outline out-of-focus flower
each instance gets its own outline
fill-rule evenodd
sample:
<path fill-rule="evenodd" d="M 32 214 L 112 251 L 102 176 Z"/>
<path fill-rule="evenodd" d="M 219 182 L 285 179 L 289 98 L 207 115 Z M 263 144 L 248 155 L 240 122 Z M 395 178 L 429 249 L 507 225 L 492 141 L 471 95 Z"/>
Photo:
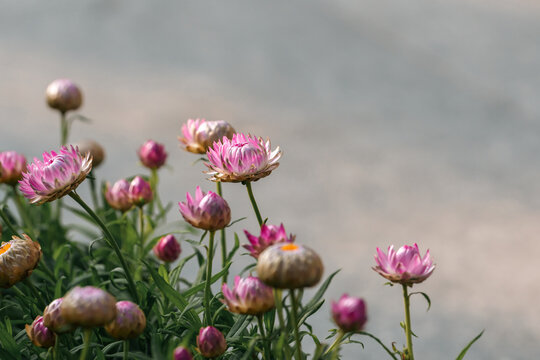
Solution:
<path fill-rule="evenodd" d="M 228 225 L 231 219 L 231 211 L 227 203 L 222 197 L 211 191 L 205 193 L 197 186 L 195 194 L 195 198 L 194 200 L 188 192 L 186 196 L 188 200 L 184 203 L 179 201 L 180 212 L 186 221 L 195 227 L 206 230 L 213 231 L 221 229 Z"/>
<path fill-rule="evenodd" d="M 207 155 L 209 162 L 205 164 L 209 169 L 206 173 L 211 176 L 209 179 L 216 182 L 231 182 L 254 181 L 267 176 L 276 168 L 279 166 L 279 160 L 282 154 L 279 147 L 271 150 L 270 140 L 265 141 L 259 137 L 238 133 L 233 135 L 232 139 L 224 138 L 221 141 L 214 143 L 212 147 L 208 149 Z"/>
<path fill-rule="evenodd" d="M 39 243 L 33 241 L 25 234 L 23 234 L 23 239 L 13 235 L 12 240 L 6 242 L 2 242 L 0 248 L 0 287 L 4 288 L 8 288 L 31 275 L 33 271 L 37 266 L 41 257 L 41 248 Z"/>
<path fill-rule="evenodd" d="M 174 351 L 173 356 L 173 360 L 192 360 L 193 358 L 191 352 L 186 348 L 182 346 L 178 346 Z"/>
<path fill-rule="evenodd" d="M 105 330 L 115 339 L 124 340 L 134 338 L 140 335 L 144 330 L 146 326 L 146 318 L 143 312 L 135 303 L 128 301 L 121 301 L 116 303 L 116 318 L 111 322 L 105 326 Z"/>
<path fill-rule="evenodd" d="M 211 147 L 213 143 L 222 139 L 223 137 L 232 138 L 235 131 L 233 127 L 227 122 L 222 120 L 214 121 L 205 121 L 205 119 L 190 119 L 182 127 L 182 131 L 183 137 L 177 137 L 186 151 L 198 154 L 204 154 Z"/>
<path fill-rule="evenodd" d="M 367 320 L 366 305 L 363 299 L 349 296 L 348 294 L 343 294 L 337 302 L 332 302 L 332 316 L 337 326 L 345 332 L 354 332 L 362 330 Z"/>
<path fill-rule="evenodd" d="M 82 103 L 82 94 L 78 86 L 68 79 L 57 79 L 48 85 L 46 92 L 46 98 L 48 105 L 52 108 L 64 113 L 68 111 L 78 109 Z"/>
<path fill-rule="evenodd" d="M 43 322 L 45 326 L 53 331 L 58 334 L 72 331 L 76 328 L 65 321 L 61 314 L 60 309 L 61 303 L 62 305 L 63 298 L 59 298 L 52 301 L 45 309 L 43 313 Z"/>
<path fill-rule="evenodd" d="M 82 287 L 77 286 L 71 290 L 65 295 L 60 307 L 60 313 L 66 322 L 75 326 L 80 326 L 84 328 L 100 327 L 106 325 L 115 319 L 116 315 L 116 299 L 109 293 L 98 288 L 90 286 Z"/>
<path fill-rule="evenodd" d="M 62 197 L 75 189 L 86 177 L 91 170 L 92 166 L 92 160 L 90 154 L 83 156 L 72 146 L 69 148 L 63 146 L 59 153 L 52 151 L 43 153 L 43 162 L 34 157 L 34 162 L 27 166 L 27 171 L 23 173 L 23 178 L 19 181 L 20 189 L 24 196 L 29 199 L 30 203 L 36 203 L 40 204 L 52 201 Z"/>
<path fill-rule="evenodd" d="M 219 356 L 225 352 L 227 348 L 226 340 L 223 334 L 216 328 L 212 326 L 208 326 L 204 328 L 201 328 L 196 340 L 197 342 L 198 349 L 203 356 L 209 358 L 213 358 Z"/>
<path fill-rule="evenodd" d="M 171 234 L 161 237 L 153 249 L 155 255 L 161 260 L 165 262 L 172 262 L 176 260 L 179 256 L 181 252 L 181 248 L 176 238 Z"/>
<path fill-rule="evenodd" d="M 227 305 L 229 311 L 234 313 L 243 314 L 256 315 L 264 313 L 273 308 L 275 303 L 272 288 L 261 282 L 258 278 L 250 276 L 246 278 L 241 278 L 237 275 L 234 280 L 234 286 L 231 292 L 226 283 L 222 285 L 222 290 L 224 298 L 223 302 Z"/>
<path fill-rule="evenodd" d="M 142 206 L 152 201 L 153 197 L 153 193 L 150 184 L 140 176 L 136 176 L 130 183 L 129 192 L 130 197 L 133 204 L 138 206 Z"/>
<path fill-rule="evenodd" d="M 129 191 L 130 185 L 128 181 L 122 178 L 113 184 L 112 188 L 108 182 L 106 187 L 105 197 L 109 205 L 113 208 L 124 212 L 132 208 L 133 205 Z"/>
<path fill-rule="evenodd" d="M 435 267 L 430 257 L 429 249 L 423 258 L 419 251 L 418 245 L 415 243 L 413 246 L 405 245 L 395 251 L 393 245 L 388 247 L 388 254 L 384 253 L 381 249 L 377 248 L 377 253 L 374 258 L 377 264 L 373 269 L 381 275 L 392 282 L 399 283 L 410 286 L 413 284 L 422 282 L 430 276 Z"/>
<path fill-rule="evenodd" d="M 257 259 L 262 251 L 263 251 L 268 247 L 276 243 L 287 243 L 294 242 L 295 236 L 291 234 L 288 238 L 282 223 L 280 226 L 262 224 L 260 236 L 255 236 L 251 234 L 245 229 L 244 232 L 248 239 L 250 243 L 242 246 L 250 252 L 253 257 Z"/>
<path fill-rule="evenodd" d="M 103 162 L 105 158 L 105 150 L 100 144 L 93 140 L 84 140 L 76 144 L 76 145 L 80 154 L 84 156 L 89 152 L 92 159 L 92 167 L 95 168 L 99 166 Z"/>
<path fill-rule="evenodd" d="M 9 185 L 16 185 L 22 177 L 22 173 L 27 170 L 27 164 L 26 159 L 23 155 L 18 153 L 14 151 L 6 151 L 0 153 L 0 183 L 5 183 Z"/>
<path fill-rule="evenodd" d="M 161 167 L 165 162 L 168 155 L 163 145 L 152 140 L 147 140 L 139 149 L 138 154 L 139 158 L 144 166 L 151 169 L 157 169 Z"/>
<path fill-rule="evenodd" d="M 43 324 L 43 316 L 37 316 L 31 325 L 26 324 L 25 326 L 26 332 L 28 336 L 32 343 L 36 346 L 45 348 L 49 348 L 55 345 L 56 340 L 56 336 L 54 332 Z"/>
<path fill-rule="evenodd" d="M 260 254 L 256 268 L 259 278 L 266 284 L 276 288 L 291 289 L 301 288 L 313 286 L 318 283 L 322 276 L 324 268 L 321 260 L 317 253 L 310 248 L 292 243 L 286 244 L 276 244 L 269 247 Z"/>

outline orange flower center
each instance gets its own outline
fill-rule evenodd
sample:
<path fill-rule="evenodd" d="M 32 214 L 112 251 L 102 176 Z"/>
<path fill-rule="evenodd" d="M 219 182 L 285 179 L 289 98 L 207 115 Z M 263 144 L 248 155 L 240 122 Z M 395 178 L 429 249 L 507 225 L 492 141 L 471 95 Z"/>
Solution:
<path fill-rule="evenodd" d="M 11 246 L 11 244 L 9 243 L 4 243 L 0 248 L 0 255 L 4 253 L 9 250 L 9 249 Z"/>
<path fill-rule="evenodd" d="M 299 249 L 299 246 L 298 246 L 294 244 L 286 244 L 281 247 L 282 250 L 286 251 L 290 251 Z"/>

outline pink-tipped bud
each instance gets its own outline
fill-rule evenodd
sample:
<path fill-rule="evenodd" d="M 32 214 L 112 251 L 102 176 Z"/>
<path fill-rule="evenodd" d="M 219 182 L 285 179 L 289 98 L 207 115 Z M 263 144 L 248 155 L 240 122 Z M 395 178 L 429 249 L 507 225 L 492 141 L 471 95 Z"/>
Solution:
<path fill-rule="evenodd" d="M 161 167 L 165 162 L 168 155 L 163 145 L 152 140 L 148 140 L 139 148 L 138 155 L 143 165 L 148 168 L 153 169 L 157 169 Z"/>
<path fill-rule="evenodd" d="M 153 199 L 153 193 L 150 184 L 140 176 L 136 176 L 130 183 L 129 192 L 130 197 L 133 204 L 138 206 L 142 206 L 152 201 Z"/>
<path fill-rule="evenodd" d="M 63 298 L 59 298 L 52 301 L 45 309 L 43 313 L 43 322 L 45 326 L 53 331 L 58 334 L 72 331 L 76 328 L 74 326 L 66 322 L 66 320 L 61 316 L 60 308 Z"/>
<path fill-rule="evenodd" d="M 188 192 L 187 195 L 187 200 L 185 203 L 181 202 L 179 203 L 180 211 L 186 221 L 195 227 L 205 230 L 213 231 L 222 229 L 229 224 L 231 217 L 231 211 L 226 201 L 220 196 L 210 191 L 207 193 L 202 192 L 199 186 L 196 189 L 195 198 L 194 200 Z"/>
<path fill-rule="evenodd" d="M 46 92 L 46 98 L 48 105 L 52 108 L 64 113 L 70 110 L 76 110 L 82 105 L 82 94 L 78 86 L 68 79 L 57 79 L 48 85 Z"/>
<path fill-rule="evenodd" d="M 155 255 L 161 260 L 165 262 L 172 262 L 176 260 L 179 256 L 181 252 L 181 249 L 180 245 L 176 239 L 171 233 L 159 239 L 158 243 L 154 246 L 153 250 Z"/>
<path fill-rule="evenodd" d="M 244 232 L 248 239 L 250 243 L 249 245 L 243 245 L 243 247 L 247 249 L 254 258 L 258 259 L 259 255 L 268 247 L 274 244 L 279 243 L 294 242 L 295 236 L 291 234 L 288 238 L 284 227 L 282 223 L 280 226 L 262 224 L 260 236 L 255 236 L 250 233 L 245 229 Z"/>
<path fill-rule="evenodd" d="M 174 351 L 173 356 L 173 360 L 192 360 L 193 358 L 191 352 L 186 348 L 182 346 L 178 346 Z"/>
<path fill-rule="evenodd" d="M 226 351 L 227 347 L 226 341 L 224 335 L 216 328 L 212 326 L 208 326 L 204 328 L 201 328 L 199 334 L 196 339 L 199 352 L 205 357 L 210 358 L 218 357 Z"/>
<path fill-rule="evenodd" d="M 56 337 L 53 331 L 46 327 L 43 323 L 43 316 L 37 316 L 31 325 L 26 324 L 25 329 L 28 336 L 34 345 L 40 347 L 49 348 L 55 345 Z"/>
<path fill-rule="evenodd" d="M 362 330 L 367 320 L 366 305 L 363 299 L 349 296 L 348 294 L 343 294 L 337 302 L 332 302 L 332 316 L 337 326 L 345 332 L 354 332 Z"/>
<path fill-rule="evenodd" d="M 81 155 L 85 155 L 89 152 L 92 158 L 92 167 L 95 168 L 99 166 L 103 162 L 105 158 L 105 150 L 100 144 L 95 141 L 91 140 L 84 140 L 76 144 L 78 150 Z"/>
<path fill-rule="evenodd" d="M 226 304 L 230 312 L 242 314 L 256 315 L 264 313 L 268 311 L 274 307 L 274 297 L 272 288 L 261 282 L 258 278 L 250 276 L 243 278 L 236 276 L 234 280 L 234 286 L 231 292 L 226 283 L 222 285 L 222 290 L 224 298 L 223 302 Z"/>
<path fill-rule="evenodd" d="M 146 326 L 146 318 L 143 312 L 135 303 L 128 301 L 120 301 L 116 303 L 116 318 L 105 327 L 105 329 L 109 335 L 116 339 L 123 340 L 134 338 L 140 335 L 144 330 Z"/>
<path fill-rule="evenodd" d="M 22 179 L 22 173 L 26 171 L 27 167 L 26 159 L 23 155 L 18 153 L 14 151 L 6 151 L 1 153 L 0 154 L 0 183 L 5 183 L 9 185 L 16 185 L 18 181 Z"/>
<path fill-rule="evenodd" d="M 122 178 L 113 184 L 112 188 L 108 182 L 107 185 L 105 196 L 108 204 L 113 208 L 120 211 L 124 212 L 130 209 L 133 205 L 130 194 L 129 190 L 130 186 L 129 182 Z"/>
<path fill-rule="evenodd" d="M 66 294 L 60 306 L 60 313 L 66 322 L 75 326 L 80 326 L 85 328 L 100 327 L 108 324 L 116 318 L 116 299 L 111 295 L 105 291 L 95 287 L 89 286 L 84 287 L 75 287 Z"/>

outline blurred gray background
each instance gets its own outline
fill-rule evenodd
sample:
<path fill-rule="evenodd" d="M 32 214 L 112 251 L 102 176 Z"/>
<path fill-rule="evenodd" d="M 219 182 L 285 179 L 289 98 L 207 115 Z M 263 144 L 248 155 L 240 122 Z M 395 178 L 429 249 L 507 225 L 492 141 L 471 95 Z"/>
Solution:
<path fill-rule="evenodd" d="M 167 145 L 170 169 L 161 170 L 161 197 L 176 204 L 199 184 L 207 191 L 215 188 L 204 177 L 202 164 L 192 165 L 196 157 L 179 149 L 176 137 L 187 118 L 225 119 L 238 130 L 266 137 L 285 151 L 280 166 L 271 176 L 253 184 L 263 216 L 297 234 L 297 240 L 318 250 L 323 256 L 327 273 L 343 268 L 329 290 L 328 299 L 336 299 L 344 292 L 367 299 L 369 314 L 367 329 L 387 342 L 405 343 L 399 323 L 403 317 L 400 289 L 383 286 L 384 279 L 371 270 L 376 247 L 417 243 L 424 252 L 428 247 L 438 266 L 431 278 L 414 289 L 429 293 L 434 304 L 428 313 L 422 297 L 413 298 L 413 329 L 419 337 L 414 344 L 418 359 L 455 359 L 461 348 L 484 328 L 485 335 L 471 350 L 467 359 L 534 359 L 540 351 L 540 265 L 538 260 L 540 225 L 539 101 L 540 81 L 540 3 L 529 0 L 399 0 L 271 1 L 148 2 L 142 1 L 0 1 L 0 150 L 19 150 L 30 158 L 57 147 L 59 135 L 57 114 L 46 107 L 43 93 L 48 83 L 59 77 L 71 78 L 82 87 L 85 98 L 81 113 L 95 120 L 91 124 L 75 123 L 71 139 L 94 138 L 105 146 L 109 156 L 96 175 L 110 181 L 146 171 L 138 163 L 136 148 L 149 137 Z M 258 232 L 244 187 L 227 183 L 223 189 L 236 217 L 251 216 L 235 228 Z M 384 359 L 386 354 L 371 340 L 358 337 L 366 346 L 345 345 L 344 359 Z M 324 339 L 331 326 L 328 301 L 314 323 L 317 334 Z M 168 219 L 180 219 L 176 206 Z"/>

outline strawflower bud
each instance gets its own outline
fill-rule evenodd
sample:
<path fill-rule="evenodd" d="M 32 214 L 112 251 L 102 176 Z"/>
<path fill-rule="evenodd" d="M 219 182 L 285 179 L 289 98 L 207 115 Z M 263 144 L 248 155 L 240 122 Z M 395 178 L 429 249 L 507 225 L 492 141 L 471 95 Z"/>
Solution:
<path fill-rule="evenodd" d="M 0 288 L 8 288 L 30 276 L 38 264 L 42 254 L 40 245 L 25 234 L 23 234 L 23 239 L 13 235 L 12 240 L 6 242 L 2 242 L 0 246 Z"/>
<path fill-rule="evenodd" d="M 176 260 L 179 256 L 181 252 L 181 247 L 176 238 L 171 234 L 161 237 L 153 249 L 155 255 L 161 260 L 165 262 L 172 262 Z"/>
<path fill-rule="evenodd" d="M 186 348 L 182 346 L 178 346 L 174 351 L 173 356 L 173 360 L 192 360 L 193 358 L 191 352 Z"/>
<path fill-rule="evenodd" d="M 67 322 L 75 326 L 80 326 L 84 328 L 100 327 L 106 325 L 115 319 L 116 315 L 116 299 L 107 292 L 95 287 L 89 286 L 84 287 L 75 287 L 66 294 L 60 306 L 60 314 Z"/>
<path fill-rule="evenodd" d="M 27 164 L 26 159 L 23 155 L 18 153 L 14 151 L 6 151 L 0 153 L 0 183 L 4 183 L 10 185 L 16 185 L 21 178 L 23 173 L 27 168 Z"/>
<path fill-rule="evenodd" d="M 132 208 L 133 206 L 132 200 L 129 191 L 130 185 L 128 181 L 122 178 L 113 184 L 112 188 L 108 182 L 107 185 L 105 196 L 108 204 L 113 208 L 120 211 L 124 212 Z"/>
<path fill-rule="evenodd" d="M 226 341 L 224 335 L 216 328 L 212 326 L 208 326 L 204 328 L 201 328 L 199 334 L 196 339 L 199 352 L 205 357 L 209 358 L 213 358 L 217 357 L 221 355 L 226 351 L 227 347 Z"/>
<path fill-rule="evenodd" d="M 287 289 L 294 289 L 314 286 L 318 283 L 322 276 L 324 267 L 321 260 L 317 253 L 311 249 L 302 245 L 298 245 L 293 243 L 287 244 L 276 244 L 269 247 L 260 254 L 256 268 L 259 278 L 266 284 L 276 288 Z"/>
<path fill-rule="evenodd" d="M 222 197 L 211 191 L 205 193 L 197 186 L 195 194 L 195 198 L 194 200 L 188 192 L 186 196 L 188 200 L 184 203 L 180 201 L 179 205 L 180 211 L 186 221 L 195 227 L 205 230 L 213 231 L 222 229 L 229 224 L 231 217 L 231 211 L 227 203 Z"/>
<path fill-rule="evenodd" d="M 139 158 L 144 166 L 151 169 L 157 169 L 161 167 L 165 162 L 168 155 L 163 145 L 152 140 L 147 140 L 139 149 L 138 154 Z"/>
<path fill-rule="evenodd" d="M 45 348 L 49 348 L 55 345 L 56 340 L 56 336 L 54 332 L 48 328 L 43 324 L 43 316 L 37 316 L 31 325 L 26 324 L 25 329 L 28 336 L 32 343 L 36 346 Z"/>
<path fill-rule="evenodd" d="M 104 161 L 105 157 L 105 150 L 100 144 L 95 141 L 91 140 L 83 140 L 77 144 L 78 152 L 84 156 L 89 153 L 92 158 L 92 168 L 96 168 Z"/>
<path fill-rule="evenodd" d="M 105 326 L 105 331 L 115 339 L 124 340 L 138 337 L 144 330 L 146 326 L 146 317 L 142 311 L 135 303 L 128 301 L 121 301 L 116 303 L 116 317 L 112 322 Z"/>
<path fill-rule="evenodd" d="M 152 189 L 149 183 L 140 176 L 136 176 L 130 183 L 129 192 L 130 197 L 133 204 L 140 207 L 152 201 L 153 197 Z"/>
<path fill-rule="evenodd" d="M 82 105 L 82 94 L 78 86 L 68 79 L 57 79 L 48 85 L 46 92 L 46 98 L 48 105 L 52 108 L 64 113 L 70 110 L 76 110 Z"/>
<path fill-rule="evenodd" d="M 43 322 L 45 326 L 53 331 L 58 334 L 72 331 L 76 328 L 74 326 L 66 322 L 66 321 L 61 314 L 60 307 L 63 301 L 63 298 L 59 298 L 52 301 L 45 309 L 43 313 Z"/>
<path fill-rule="evenodd" d="M 421 283 L 431 275 L 435 267 L 430 257 L 429 249 L 423 258 L 419 251 L 418 244 L 412 246 L 405 245 L 395 251 L 393 245 L 388 248 L 388 252 L 386 255 L 381 249 L 377 248 L 377 253 L 375 256 L 376 266 L 372 268 L 381 275 L 392 282 L 401 284 L 411 286 L 415 283 Z"/>
<path fill-rule="evenodd" d="M 207 121 L 204 119 L 189 119 L 182 127 L 183 137 L 177 137 L 186 151 L 198 154 L 205 154 L 210 147 L 216 142 L 220 140 L 224 137 L 231 139 L 236 131 L 234 129 L 230 124 L 223 120 L 213 121 Z"/>
<path fill-rule="evenodd" d="M 266 285 L 257 278 L 250 276 L 246 278 L 241 278 L 237 275 L 234 280 L 234 286 L 231 292 L 226 283 L 222 285 L 222 291 L 224 298 L 223 302 L 227 305 L 229 311 L 234 313 L 243 314 L 256 315 L 264 313 L 268 311 L 274 307 L 274 297 L 272 288 Z"/>
<path fill-rule="evenodd" d="M 260 235 L 259 237 L 250 234 L 246 229 L 244 232 L 248 239 L 250 244 L 242 246 L 247 249 L 253 257 L 257 259 L 262 251 L 263 251 L 268 247 L 274 244 L 279 243 L 287 243 L 294 242 L 295 236 L 291 234 L 288 238 L 282 223 L 280 226 L 262 224 Z"/>
<path fill-rule="evenodd" d="M 337 326 L 342 330 L 346 332 L 352 332 L 361 331 L 367 320 L 366 305 L 363 299 L 349 296 L 347 294 L 343 294 L 337 302 L 332 302 L 332 316 Z"/>

